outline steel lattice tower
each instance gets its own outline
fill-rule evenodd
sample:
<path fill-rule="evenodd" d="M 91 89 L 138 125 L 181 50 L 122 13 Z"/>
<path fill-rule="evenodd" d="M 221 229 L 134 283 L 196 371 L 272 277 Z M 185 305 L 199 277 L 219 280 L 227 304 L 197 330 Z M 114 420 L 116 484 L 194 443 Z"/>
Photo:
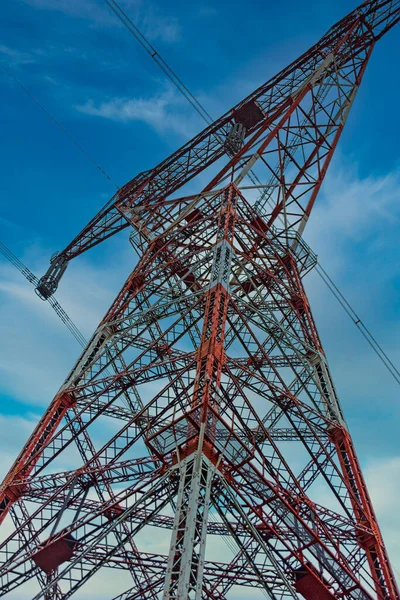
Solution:
<path fill-rule="evenodd" d="M 376 41 L 400 20 L 400 1 L 375 0 L 366 2 L 334 26 L 316 45 L 155 168 L 130 180 L 52 263 L 37 291 L 45 298 L 53 293 L 70 260 L 128 226 L 138 262 L 4 480 L 0 494 L 1 527 L 9 526 L 1 546 L 1 596 L 21 587 L 19 597 L 66 599 L 78 592 L 101 569 L 122 569 L 132 577 L 129 589 L 113 600 L 154 599 L 228 599 L 235 585 L 262 590 L 270 599 L 340 600 L 399 600 L 399 593 L 301 280 L 317 261 L 301 237 Z M 155 536 L 156 527 L 170 532 L 170 551 L 163 555 L 140 550 L 140 532 Z M 178 197 L 177 191 L 212 164 L 213 179 L 201 192 Z M 219 562 L 206 558 L 206 539 L 224 536 L 235 551 L 223 553 Z"/>

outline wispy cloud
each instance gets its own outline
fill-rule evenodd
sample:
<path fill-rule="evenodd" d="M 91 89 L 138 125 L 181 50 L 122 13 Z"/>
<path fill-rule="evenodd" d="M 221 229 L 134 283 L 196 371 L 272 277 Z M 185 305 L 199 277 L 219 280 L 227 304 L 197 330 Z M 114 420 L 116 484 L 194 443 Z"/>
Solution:
<path fill-rule="evenodd" d="M 91 99 L 82 104 L 76 105 L 76 109 L 82 113 L 91 116 L 100 117 L 114 121 L 125 123 L 133 121 L 141 121 L 147 124 L 160 133 L 167 131 L 172 131 L 180 135 L 187 136 L 193 133 L 192 128 L 192 119 L 182 115 L 182 103 L 181 99 L 176 97 L 172 90 L 168 90 L 149 98 L 139 97 L 135 98 L 117 97 L 97 103 Z"/>
<path fill-rule="evenodd" d="M 400 334 L 398 299 L 400 268 L 397 258 L 399 245 L 398 231 L 400 216 L 400 172 L 396 169 L 391 172 L 361 175 L 353 161 L 338 156 L 327 177 L 305 233 L 306 240 L 318 255 L 321 264 L 326 269 L 359 316 L 371 331 L 395 365 L 400 367 L 400 354 L 397 341 Z M 396 541 L 400 535 L 400 525 L 390 503 L 390 478 L 398 464 L 398 451 L 396 425 L 399 419 L 398 386 L 375 355 L 337 301 L 314 271 L 305 280 L 306 289 L 349 427 L 361 459 L 367 466 L 366 474 L 390 553 L 400 567 L 400 548 Z M 382 478 L 378 482 L 379 468 L 374 461 L 382 456 Z M 387 498 L 386 509 L 383 505 L 385 494 Z"/>
<path fill-rule="evenodd" d="M 346 162 L 343 157 L 337 156 L 324 182 L 318 199 L 304 234 L 305 239 L 317 254 L 323 264 L 334 275 L 349 272 L 350 267 L 356 267 L 353 258 L 363 249 L 363 258 L 369 257 L 372 263 L 384 254 L 388 256 L 390 246 L 394 251 L 397 244 L 400 219 L 400 169 L 396 169 L 391 172 L 361 176 L 355 163 L 350 160 Z M 382 279 L 385 272 L 388 278 L 400 271 L 397 263 L 386 259 L 376 274 L 375 280 Z M 365 282 L 366 289 L 370 282 Z"/>
<path fill-rule="evenodd" d="M 15 223 L 12 221 L 6 218 L 0 216 L 0 223 L 3 227 L 11 229 L 15 229 L 19 227 L 19 224 Z"/>
<path fill-rule="evenodd" d="M 95 0 L 57 0 L 55 3 L 54 0 L 24 0 L 25 3 L 30 5 L 39 10 L 46 10 L 59 12 L 72 17 L 79 18 L 88 19 L 94 22 L 103 23 L 107 23 L 112 20 L 109 12 L 103 4 L 98 2 Z M 126 8 L 132 7 L 138 3 L 134 1 L 133 2 L 125 1 L 124 4 Z"/>
<path fill-rule="evenodd" d="M 150 4 L 141 0 L 123 0 L 118 3 L 144 35 L 152 41 L 159 40 L 166 42 L 174 42 L 180 38 L 180 27 L 178 19 L 173 16 L 163 14 L 158 6 L 154 3 Z M 39 10 L 48 10 L 60 12 L 71 17 L 83 19 L 90 21 L 93 25 L 102 26 L 117 26 L 122 27 L 122 25 L 110 9 L 103 3 L 93 0 L 56 0 L 23 0 L 28 4 Z"/>
<path fill-rule="evenodd" d="M 376 231 L 378 227 L 389 225 L 398 224 L 400 220 L 400 169 L 379 175 L 373 174 L 363 177 L 359 175 L 355 164 L 338 157 L 335 163 L 331 168 L 322 187 L 320 196 L 314 209 L 313 214 L 306 232 L 307 239 L 312 241 L 314 245 L 326 246 L 327 242 L 339 235 L 343 238 L 353 240 L 365 236 L 366 231 L 372 228 Z"/>
<path fill-rule="evenodd" d="M 201 17 L 213 17 L 217 15 L 218 14 L 218 10 L 214 7 L 203 5 L 198 8 L 198 15 Z"/>
<path fill-rule="evenodd" d="M 27 64 L 35 63 L 35 57 L 31 53 L 18 50 L 5 45 L 0 45 L 0 59 L 10 66 L 19 66 Z"/>
<path fill-rule="evenodd" d="M 0 260 L 0 310 L 1 316 L 0 373 L 1 387 L 0 391 L 23 402 L 46 407 L 62 383 L 81 351 L 79 346 L 65 326 L 49 305 L 37 297 L 31 284 L 27 282 L 17 270 L 5 261 Z M 59 301 L 86 338 L 90 336 L 110 304 L 113 296 L 132 268 L 132 252 L 126 255 L 121 253 L 117 267 L 114 260 L 95 267 L 83 261 L 70 270 L 67 281 L 63 282 L 57 295 Z M 39 274 L 45 272 L 48 251 L 36 247 L 28 250 L 21 258 Z"/>
<path fill-rule="evenodd" d="M 12 464 L 37 423 L 40 415 L 29 414 L 24 416 L 17 416 L 15 415 L 7 416 L 0 413 L 0 429 L 2 433 L 0 447 L 0 465 L 1 463 L 0 479 L 3 478 L 9 468 Z"/>
<path fill-rule="evenodd" d="M 3 317 L 2 334 L 4 342 L 1 378 L 3 389 L 21 399 L 46 406 L 79 351 L 73 340 L 68 347 L 69 332 L 63 333 L 62 326 L 47 305 L 36 298 L 31 287 L 26 286 L 18 273 L 3 263 L 0 279 L 3 285 L 0 308 Z M 362 238 L 371 226 L 396 222 L 395 206 L 398 200 L 396 193 L 398 173 L 366 178 L 356 177 L 351 167 L 344 169 L 340 168 L 333 173 L 321 201 L 320 214 L 316 223 L 315 242 L 320 248 L 326 242 L 332 252 L 353 235 L 353 229 L 348 220 L 357 218 L 357 235 Z M 93 328 L 118 288 L 104 264 L 94 267 L 82 262 L 71 266 L 60 289 L 60 301 L 80 327 L 87 325 L 89 330 Z M 393 451 L 393 456 L 367 463 L 365 474 L 391 558 L 395 566 L 400 562 L 400 528 L 396 500 L 400 494 L 399 484 L 400 459 Z M 0 427 L 6 434 L 0 444 L 0 460 L 8 467 L 35 424 L 35 418 L 5 417 L 0 416 Z M 372 373 L 369 362 L 359 366 L 353 361 L 348 367 L 350 372 L 345 385 L 350 399 L 358 385 L 356 373 Z M 156 543 L 143 537 L 143 548 L 148 551 L 168 551 L 168 534 L 159 537 Z M 86 598 L 101 598 L 108 586 L 100 578 L 88 586 Z M 209 559 L 227 551 L 213 540 L 207 550 Z M 343 331 L 333 332 L 341 346 L 339 354 L 343 354 Z M 24 257 L 30 265 L 38 260 L 37 251 L 30 258 Z M 117 266 L 128 272 L 130 260 Z M 350 202 L 355 203 L 354 215 Z M 36 271 L 44 272 L 41 264 Z M 367 420 L 365 428 L 371 427 Z M 344 253 L 339 255 L 344 261 Z"/>
<path fill-rule="evenodd" d="M 136 14 L 133 15 L 133 19 L 137 24 L 139 28 L 148 39 L 152 41 L 160 40 L 166 42 L 174 42 L 178 40 L 180 36 L 180 27 L 178 19 L 176 17 L 168 16 L 162 16 L 158 8 L 154 5 L 146 4 L 145 6 L 141 5 L 137 7 Z"/>

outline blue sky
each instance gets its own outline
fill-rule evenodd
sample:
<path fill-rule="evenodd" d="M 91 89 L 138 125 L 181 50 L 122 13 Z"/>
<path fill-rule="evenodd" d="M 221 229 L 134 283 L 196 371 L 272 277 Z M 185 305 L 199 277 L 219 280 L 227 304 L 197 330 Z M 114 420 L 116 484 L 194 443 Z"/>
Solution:
<path fill-rule="evenodd" d="M 0 25 L 0 59 L 114 179 L 119 185 L 159 162 L 203 127 L 202 122 L 167 83 L 157 67 L 100 0 L 5 0 Z M 366 321 L 396 364 L 400 365 L 399 337 L 400 279 L 399 255 L 400 191 L 400 167 L 398 141 L 400 80 L 398 76 L 399 27 L 377 44 L 305 237 L 362 318 Z M 357 5 L 350 0 L 331 2 L 289 0 L 285 3 L 227 1 L 199 3 L 123 1 L 123 7 L 212 115 L 218 116 L 314 43 L 332 24 Z M 64 247 L 114 192 L 112 186 L 5 73 L 0 71 L 1 189 L 0 238 L 38 274 L 44 273 L 50 254 Z M 400 570 L 400 518 L 396 509 L 400 488 L 399 407 L 399 387 L 388 375 L 321 282 L 312 273 L 306 285 L 334 377 L 397 569 Z M 0 421 L 5 432 L 0 450 L 5 469 L 72 365 L 79 349 L 48 306 L 37 299 L 30 287 L 6 262 L 0 262 Z M 135 261 L 123 234 L 71 264 L 57 298 L 88 337 Z"/>

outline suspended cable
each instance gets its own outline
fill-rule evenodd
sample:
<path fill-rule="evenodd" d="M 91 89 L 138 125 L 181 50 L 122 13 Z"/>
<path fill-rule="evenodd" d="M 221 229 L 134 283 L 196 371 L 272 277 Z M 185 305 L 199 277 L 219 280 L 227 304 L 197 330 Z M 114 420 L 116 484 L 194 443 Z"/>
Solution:
<path fill-rule="evenodd" d="M 178 76 L 139 29 L 132 21 L 129 16 L 125 13 L 116 0 L 104 0 L 111 10 L 156 63 L 207 124 L 211 124 L 214 120 L 204 107 L 190 91 Z M 316 270 L 319 276 L 356 326 L 378 357 L 395 380 L 400 386 L 400 372 L 389 358 L 375 338 L 334 283 L 324 268 L 318 263 Z M 260 184 L 261 189 L 265 187 L 256 175 L 250 171 L 248 174 L 253 183 Z M 268 190 L 264 190 L 259 202 L 268 194 Z M 321 93 L 326 95 L 328 87 L 326 85 L 326 89 L 322 88 Z"/>
<path fill-rule="evenodd" d="M 152 45 L 115 0 L 103 0 L 121 22 L 129 31 L 161 69 L 168 78 L 207 124 L 213 123 L 212 117 Z M 370 346 L 395 380 L 400 386 L 400 373 L 366 325 L 359 317 L 320 263 L 315 269 L 319 276 L 356 326 Z M 14 75 L 4 64 L 0 63 L 1 68 L 66 136 L 90 161 L 108 181 L 112 183 L 117 190 L 119 187 L 106 172 L 85 149 L 65 128 L 33 95 Z M 79 331 L 57 301 L 53 299 L 50 303 L 57 314 L 62 319 L 81 345 L 86 345 L 86 341 Z M 36 287 L 39 280 L 0 242 L 0 249 L 4 256 L 17 267 L 24 276 Z M 251 177 L 251 171 L 249 174 L 254 183 L 262 185 L 257 176 Z"/>
<path fill-rule="evenodd" d="M 85 348 L 88 343 L 86 339 L 72 320 L 53 295 L 46 299 L 47 300 L 61 320 L 66 325 L 81 347 Z M 10 263 L 14 265 L 29 282 L 36 288 L 40 280 L 30 271 L 30 269 L 19 260 L 6 245 L 0 242 L 0 252 Z M 109 376 L 111 375 L 110 369 L 105 369 L 105 373 Z M 112 364 L 116 372 L 118 371 L 113 360 Z"/>
<path fill-rule="evenodd" d="M 49 303 L 62 321 L 68 328 L 78 342 L 82 347 L 86 346 L 87 342 L 83 335 L 56 299 L 52 296 L 47 299 Z M 40 280 L 29 270 L 27 266 L 22 263 L 1 241 L 0 243 L 0 252 L 10 263 L 14 265 L 29 282 L 36 288 Z"/>
<path fill-rule="evenodd" d="M 319 263 L 316 267 L 316 271 L 352 321 L 389 372 L 400 386 L 400 372 L 396 367 L 368 328 L 355 311 L 323 267 Z"/>
<path fill-rule="evenodd" d="M 15 76 L 3 63 L 0 63 L 0 67 L 23 91 L 42 111 L 52 123 L 56 125 L 62 132 L 86 157 L 113 186 L 118 190 L 119 187 L 108 174 L 95 160 L 87 151 L 65 128 L 33 95 Z"/>
<path fill-rule="evenodd" d="M 211 116 L 172 69 L 157 51 L 154 47 L 123 10 L 115 0 L 103 0 L 106 4 L 150 56 L 154 62 L 158 65 L 167 77 L 177 88 L 180 92 L 192 106 L 201 117 L 205 120 L 208 125 L 212 124 L 214 120 Z"/>

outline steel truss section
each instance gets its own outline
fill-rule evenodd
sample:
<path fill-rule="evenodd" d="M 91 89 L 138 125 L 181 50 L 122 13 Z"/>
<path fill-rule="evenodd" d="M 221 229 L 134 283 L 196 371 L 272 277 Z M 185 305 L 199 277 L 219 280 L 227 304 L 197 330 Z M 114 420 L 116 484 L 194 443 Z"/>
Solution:
<path fill-rule="evenodd" d="M 5 533 L 0 544 L 0 595 L 64 600 L 88 590 L 102 572 L 115 582 L 114 600 L 155 599 L 174 600 L 229 599 L 238 586 L 250 587 L 273 600 L 304 598 L 308 600 L 399 600 L 400 596 L 302 281 L 317 260 L 301 238 L 376 41 L 400 20 L 400 2 L 367 1 L 329 30 L 319 43 L 154 169 L 141 174 L 128 183 L 54 261 L 38 287 L 44 298 L 53 292 L 71 259 L 128 226 L 139 260 L 4 480 L 0 490 L 0 522 Z M 198 195 L 177 197 L 177 190 L 217 160 L 219 171 Z M 142 540 L 154 535 L 166 551 L 144 551 Z M 217 560 L 211 555 L 213 548 L 223 548 Z"/>

